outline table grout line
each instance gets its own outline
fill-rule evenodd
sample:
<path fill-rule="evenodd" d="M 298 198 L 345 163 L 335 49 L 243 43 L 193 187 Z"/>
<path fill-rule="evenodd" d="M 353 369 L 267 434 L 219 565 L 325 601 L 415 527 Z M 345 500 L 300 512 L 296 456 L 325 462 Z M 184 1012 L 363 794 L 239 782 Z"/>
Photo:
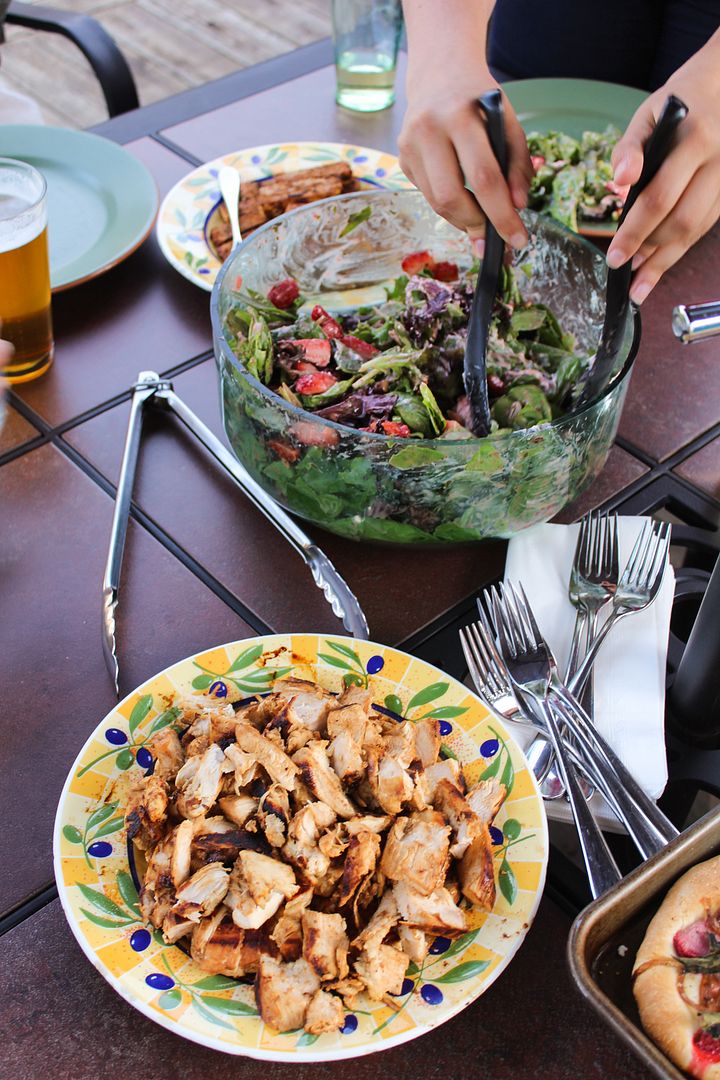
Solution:
<path fill-rule="evenodd" d="M 12 930 L 39 912 L 59 896 L 56 882 L 51 881 L 10 909 L 0 917 L 0 936 Z"/>
<path fill-rule="evenodd" d="M 163 147 L 177 156 L 181 158 L 196 168 L 202 165 L 203 161 L 198 157 L 175 142 L 159 132 L 154 132 L 148 137 Z"/>
<path fill-rule="evenodd" d="M 256 632 L 261 635 L 274 633 L 274 629 L 191 555 L 144 511 L 131 501 L 130 516 L 141 526 L 188 570 Z M 51 440 L 52 444 L 110 497 L 114 499 L 116 494 L 116 487 L 89 461 L 78 451 L 58 435 Z"/>

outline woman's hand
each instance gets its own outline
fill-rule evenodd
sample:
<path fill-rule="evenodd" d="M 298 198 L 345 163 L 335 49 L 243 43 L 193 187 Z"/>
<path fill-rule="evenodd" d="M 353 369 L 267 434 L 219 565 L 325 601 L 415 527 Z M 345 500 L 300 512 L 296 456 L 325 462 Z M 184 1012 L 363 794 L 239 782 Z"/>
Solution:
<path fill-rule="evenodd" d="M 643 147 L 650 135 L 669 95 L 674 94 L 688 106 L 688 113 L 679 130 L 676 146 L 632 209 L 611 243 L 607 255 L 608 266 L 617 267 L 631 259 L 635 271 L 630 296 L 638 304 L 642 303 L 661 277 L 720 218 L 720 32 L 639 107 L 613 154 L 615 183 L 632 186 L 639 178 L 643 162 Z"/>
<path fill-rule="evenodd" d="M 424 0 L 404 0 L 409 42 L 409 62 L 407 84 L 408 106 L 399 140 L 401 167 L 438 213 L 477 241 L 484 236 L 485 214 L 508 243 L 517 248 L 527 243 L 527 233 L 517 211 L 527 204 L 527 192 L 533 173 L 525 136 L 507 97 L 503 98 L 509 165 L 508 181 L 503 178 L 489 143 L 482 114 L 476 102 L 483 93 L 498 86 L 487 68 L 485 56 L 487 21 L 492 4 L 469 3 L 465 0 L 446 0 L 442 6 L 425 4 Z"/>

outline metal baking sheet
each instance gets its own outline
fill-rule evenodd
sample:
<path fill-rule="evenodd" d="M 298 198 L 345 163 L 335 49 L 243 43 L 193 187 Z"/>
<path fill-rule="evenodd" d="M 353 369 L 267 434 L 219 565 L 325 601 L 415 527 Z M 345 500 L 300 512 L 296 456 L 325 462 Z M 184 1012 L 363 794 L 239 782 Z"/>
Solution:
<path fill-rule="evenodd" d="M 686 1075 L 651 1041 L 642 1028 L 632 992 L 632 969 L 635 956 L 650 921 L 673 883 L 691 867 L 720 853 L 720 806 L 689 827 L 663 850 L 632 872 L 603 896 L 583 910 L 573 924 L 568 944 L 568 958 L 571 971 L 579 990 L 603 1018 L 644 1062 L 652 1073 L 663 1080 L 686 1080 Z"/>

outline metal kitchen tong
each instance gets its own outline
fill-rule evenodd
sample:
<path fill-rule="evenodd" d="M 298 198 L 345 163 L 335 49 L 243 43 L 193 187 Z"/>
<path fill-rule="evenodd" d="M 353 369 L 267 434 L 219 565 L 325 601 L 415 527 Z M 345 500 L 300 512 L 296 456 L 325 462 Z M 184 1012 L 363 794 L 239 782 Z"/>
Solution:
<path fill-rule="evenodd" d="M 134 387 L 115 503 L 108 554 L 102 585 L 102 620 L 103 650 L 106 663 L 119 696 L 119 666 L 117 658 L 115 612 L 119 596 L 120 574 L 129 515 L 132 490 L 140 442 L 143 410 L 148 402 L 173 412 L 231 477 L 244 493 L 298 553 L 309 568 L 316 584 L 323 592 L 333 611 L 351 635 L 362 640 L 369 637 L 367 621 L 357 599 L 330 560 L 287 513 L 265 492 L 211 431 L 189 408 L 174 391 L 172 382 L 151 371 L 140 372 Z"/>

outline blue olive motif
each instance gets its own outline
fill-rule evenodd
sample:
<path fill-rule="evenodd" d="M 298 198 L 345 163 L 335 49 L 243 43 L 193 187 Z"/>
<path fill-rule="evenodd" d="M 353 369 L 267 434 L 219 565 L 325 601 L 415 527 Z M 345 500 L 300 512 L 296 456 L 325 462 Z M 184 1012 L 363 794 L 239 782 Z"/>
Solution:
<path fill-rule="evenodd" d="M 439 723 L 439 731 L 441 736 L 445 737 L 450 735 L 453 729 L 452 724 L 442 719 Z"/>
<path fill-rule="evenodd" d="M 112 845 L 105 841 L 98 841 L 91 844 L 87 849 L 89 855 L 95 858 L 104 858 L 108 856 L 112 853 Z"/>
<path fill-rule="evenodd" d="M 217 680 L 210 685 L 209 689 L 209 693 L 216 698 L 225 698 L 227 695 L 227 686 L 223 681 Z"/>
<path fill-rule="evenodd" d="M 366 669 L 369 674 L 377 674 L 384 666 L 384 658 L 378 655 L 370 657 L 366 665 Z"/>
<path fill-rule="evenodd" d="M 176 983 L 169 975 L 157 972 L 153 972 L 145 978 L 145 983 L 153 989 L 164 991 L 172 989 Z"/>
<path fill-rule="evenodd" d="M 412 991 L 414 987 L 414 981 L 409 978 L 404 978 L 401 989 L 398 994 L 392 995 L 397 997 L 404 996 Z"/>
<path fill-rule="evenodd" d="M 149 932 L 145 928 L 134 931 L 130 939 L 130 945 L 133 950 L 137 952 L 144 951 L 150 944 L 152 939 Z"/>
<path fill-rule="evenodd" d="M 144 747 L 140 747 L 136 754 L 136 761 L 139 766 L 144 769 L 149 769 L 153 764 L 154 760 L 149 750 Z"/>
<path fill-rule="evenodd" d="M 421 996 L 426 1003 L 433 1006 L 441 1004 L 443 1000 L 443 993 L 438 987 L 432 984 L 425 984 L 421 990 Z"/>
<path fill-rule="evenodd" d="M 436 938 L 429 948 L 429 953 L 433 955 L 440 955 L 444 953 L 449 949 L 451 942 L 448 938 L 440 936 Z"/>
<path fill-rule="evenodd" d="M 485 758 L 489 758 L 496 755 L 499 749 L 499 743 L 497 739 L 489 739 L 482 743 L 480 747 L 480 753 Z"/>
<path fill-rule="evenodd" d="M 352 1014 L 346 1014 L 343 1026 L 340 1030 L 340 1034 L 352 1034 L 357 1030 L 358 1024 L 358 1019 L 356 1015 Z"/>
<path fill-rule="evenodd" d="M 128 739 L 127 735 L 119 729 L 115 728 L 110 728 L 105 731 L 105 738 L 111 745 L 120 746 L 126 744 Z"/>
<path fill-rule="evenodd" d="M 501 845 L 504 841 L 504 837 L 503 833 L 500 829 L 493 825 L 492 824 L 489 828 L 491 839 L 493 844 L 497 846 Z"/>

